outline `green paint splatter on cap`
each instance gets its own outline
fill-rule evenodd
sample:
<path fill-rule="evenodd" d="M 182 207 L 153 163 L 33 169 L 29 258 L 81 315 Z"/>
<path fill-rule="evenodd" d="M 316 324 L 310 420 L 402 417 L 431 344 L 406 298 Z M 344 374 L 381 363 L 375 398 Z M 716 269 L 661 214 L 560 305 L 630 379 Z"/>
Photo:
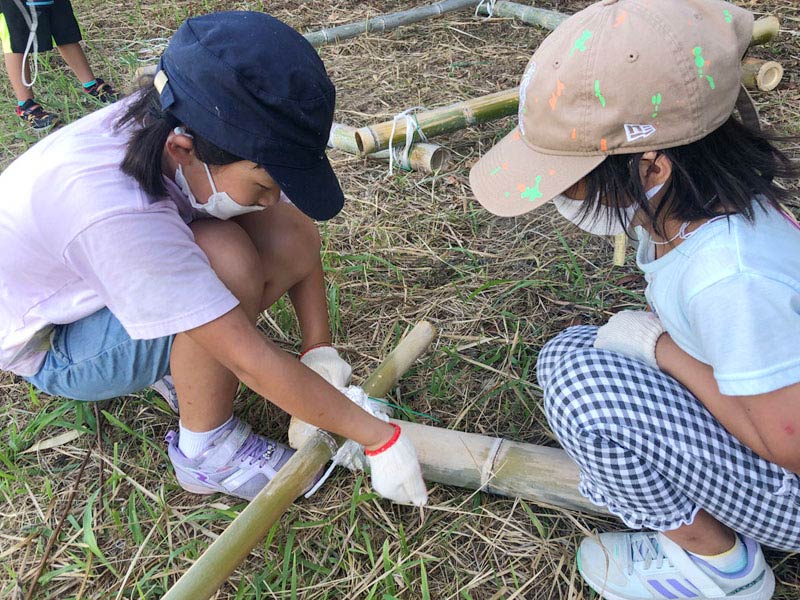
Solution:
<path fill-rule="evenodd" d="M 651 117 L 653 118 L 657 118 L 659 109 L 662 101 L 661 93 L 658 93 L 652 96 L 651 101 L 654 107 L 654 111 Z"/>
<path fill-rule="evenodd" d="M 727 23 L 731 23 L 732 21 L 732 15 L 729 10 L 725 9 L 723 12 L 725 20 Z"/>
<path fill-rule="evenodd" d="M 569 53 L 570 58 L 576 50 L 582 52 L 586 52 L 586 44 L 592 36 L 592 31 L 584 30 L 580 38 L 576 40 L 572 48 Z"/>
<path fill-rule="evenodd" d="M 693 48 L 693 54 L 695 58 L 695 64 L 697 68 L 699 77 L 705 77 L 709 84 L 711 89 L 714 90 L 715 88 L 715 83 L 713 78 L 709 75 L 704 75 L 703 70 L 704 65 L 705 66 L 706 62 L 702 54 L 702 48 L 698 46 Z"/>
<path fill-rule="evenodd" d="M 510 192 L 506 191 L 504 194 L 505 198 L 509 198 L 510 194 Z"/>
<path fill-rule="evenodd" d="M 490 175 L 495 175 L 499 172 L 500 172 L 502 168 L 503 167 L 499 166 L 497 167 L 491 171 L 490 170 Z"/>
<path fill-rule="evenodd" d="M 606 106 L 606 101 L 600 90 L 600 84 L 599 80 L 595 80 L 594 87 L 595 92 L 595 96 L 597 97 L 600 102 L 601 106 L 604 107 Z"/>
<path fill-rule="evenodd" d="M 541 174 L 536 178 L 534 187 L 526 187 L 524 191 L 520 194 L 520 198 L 526 198 L 532 202 L 539 198 L 543 195 L 539 189 L 542 178 Z"/>

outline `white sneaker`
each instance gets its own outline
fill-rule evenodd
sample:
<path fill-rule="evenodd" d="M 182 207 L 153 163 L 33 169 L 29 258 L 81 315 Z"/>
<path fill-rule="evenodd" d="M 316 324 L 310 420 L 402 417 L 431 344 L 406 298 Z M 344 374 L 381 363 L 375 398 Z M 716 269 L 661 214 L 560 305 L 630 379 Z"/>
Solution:
<path fill-rule="evenodd" d="M 284 445 L 252 432 L 251 426 L 235 417 L 218 433 L 209 447 L 196 458 L 190 459 L 181 452 L 178 446 L 178 432 L 172 430 L 167 434 L 168 452 L 178 481 L 183 489 L 198 494 L 221 492 L 251 501 L 295 452 Z"/>
<path fill-rule="evenodd" d="M 581 543 L 577 557 L 578 570 L 586 582 L 606 600 L 673 600 L 680 599 L 703 600 L 721 598 L 741 600 L 769 600 L 773 595 L 775 584 L 774 575 L 766 563 L 760 547 L 754 540 L 740 536 L 748 554 L 748 563 L 740 572 L 731 574 L 723 573 L 697 557 L 693 557 L 665 536 L 655 532 L 603 533 L 596 537 L 586 538 Z"/>
<path fill-rule="evenodd" d="M 162 396 L 166 401 L 170 408 L 175 414 L 179 414 L 179 407 L 177 395 L 171 375 L 166 375 L 161 379 L 152 384 L 150 387 Z"/>

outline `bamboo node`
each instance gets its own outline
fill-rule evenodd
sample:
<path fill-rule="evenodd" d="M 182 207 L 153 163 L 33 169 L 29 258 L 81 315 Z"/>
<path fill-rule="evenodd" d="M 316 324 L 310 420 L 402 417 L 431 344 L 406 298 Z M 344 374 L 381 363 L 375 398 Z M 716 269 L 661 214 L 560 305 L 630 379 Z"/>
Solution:
<path fill-rule="evenodd" d="M 488 488 L 490 481 L 494 478 L 495 468 L 495 463 L 501 447 L 504 441 L 502 438 L 495 438 L 490 448 L 485 462 L 481 470 L 481 489 Z"/>

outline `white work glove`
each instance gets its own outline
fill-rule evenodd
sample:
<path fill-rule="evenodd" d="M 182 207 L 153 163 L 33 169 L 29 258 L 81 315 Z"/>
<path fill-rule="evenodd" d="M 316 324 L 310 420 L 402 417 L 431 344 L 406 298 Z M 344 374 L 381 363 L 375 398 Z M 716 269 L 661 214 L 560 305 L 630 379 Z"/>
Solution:
<path fill-rule="evenodd" d="M 352 367 L 341 358 L 333 346 L 327 345 L 312 348 L 300 355 L 300 362 L 315 372 L 336 388 L 344 388 L 349 384 L 352 373 Z M 317 428 L 293 416 L 290 421 L 289 432 L 289 443 L 292 448 L 297 449 L 315 432 Z"/>
<path fill-rule="evenodd" d="M 333 346 L 327 345 L 312 348 L 304 352 L 300 357 L 300 361 L 306 366 L 314 371 L 335 387 L 339 388 L 343 388 L 349 385 L 352 373 L 352 369 L 350 365 L 340 357 L 337 351 Z"/>
<path fill-rule="evenodd" d="M 594 344 L 595 348 L 613 351 L 641 361 L 654 368 L 658 368 L 655 352 L 657 340 L 665 330 L 659 318 L 651 312 L 626 310 L 613 315 L 606 324 L 599 328 Z"/>
<path fill-rule="evenodd" d="M 395 502 L 422 506 L 427 503 L 428 497 L 426 488 L 422 475 L 418 457 L 413 445 L 398 425 L 394 424 L 396 434 L 382 447 L 374 451 L 365 451 L 370 466 L 372 486 L 375 491 L 383 497 Z"/>
<path fill-rule="evenodd" d="M 369 398 L 362 388 L 357 386 L 338 389 L 344 395 L 367 412 L 386 422 L 392 414 L 391 407 Z M 362 446 L 348 439 L 342 446 L 334 459 L 334 463 L 345 467 L 352 471 L 365 470 L 367 463 Z M 316 432 L 317 427 L 307 423 L 297 418 L 292 417 L 289 428 L 289 444 L 293 449 L 298 449 Z"/>

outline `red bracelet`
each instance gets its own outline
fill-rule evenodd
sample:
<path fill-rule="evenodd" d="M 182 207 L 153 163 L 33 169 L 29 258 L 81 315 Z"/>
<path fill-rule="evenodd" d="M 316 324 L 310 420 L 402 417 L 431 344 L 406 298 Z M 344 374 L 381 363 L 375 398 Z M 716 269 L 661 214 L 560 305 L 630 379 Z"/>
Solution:
<path fill-rule="evenodd" d="M 397 442 L 401 433 L 401 428 L 397 425 L 393 423 L 389 424 L 395 429 L 394 433 L 390 439 L 382 446 L 375 450 L 369 450 L 365 449 L 365 456 L 374 456 L 379 454 L 387 450 Z"/>
<path fill-rule="evenodd" d="M 323 342 L 324 343 L 319 343 L 312 346 L 308 348 L 299 355 L 298 359 L 302 359 L 308 352 L 317 348 L 324 347 L 333 347 L 331 343 Z"/>

